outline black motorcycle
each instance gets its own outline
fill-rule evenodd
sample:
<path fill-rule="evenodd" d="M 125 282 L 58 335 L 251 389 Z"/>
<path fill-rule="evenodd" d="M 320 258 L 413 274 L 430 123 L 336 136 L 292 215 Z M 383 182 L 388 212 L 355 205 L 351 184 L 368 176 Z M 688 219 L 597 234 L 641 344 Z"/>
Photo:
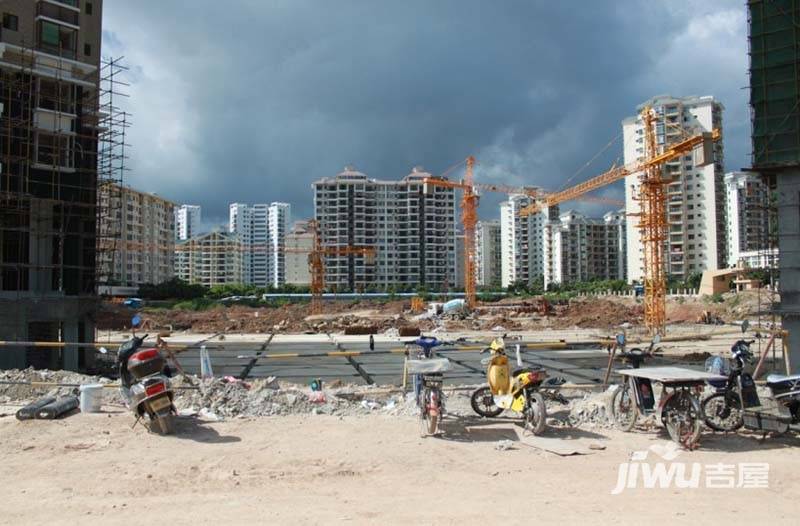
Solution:
<path fill-rule="evenodd" d="M 766 385 L 771 394 L 772 403 L 764 406 L 757 392 L 755 382 L 751 375 L 744 371 L 744 365 L 755 361 L 750 346 L 754 340 L 739 340 L 732 346 L 730 368 L 727 380 L 714 386 L 720 390 L 706 399 L 703 403 L 707 424 L 713 429 L 720 431 L 733 431 L 743 426 L 753 431 L 783 433 L 789 430 L 800 431 L 800 375 L 786 375 L 772 374 L 767 376 Z M 748 327 L 744 324 L 743 333 Z"/>
<path fill-rule="evenodd" d="M 753 379 L 749 373 L 744 372 L 745 364 L 754 362 L 754 357 L 750 350 L 750 345 L 754 341 L 738 340 L 731 348 L 731 360 L 719 356 L 708 358 L 706 365 L 706 370 L 712 373 L 727 376 L 727 380 L 712 380 L 707 383 L 715 392 L 703 400 L 702 407 L 705 417 L 705 423 L 713 430 L 723 432 L 734 431 L 744 426 L 742 406 L 742 386 L 754 386 Z"/>

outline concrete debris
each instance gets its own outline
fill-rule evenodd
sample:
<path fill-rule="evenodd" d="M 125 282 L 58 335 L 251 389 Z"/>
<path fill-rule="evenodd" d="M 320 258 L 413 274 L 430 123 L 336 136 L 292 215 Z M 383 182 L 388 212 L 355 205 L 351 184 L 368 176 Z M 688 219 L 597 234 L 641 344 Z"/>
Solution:
<path fill-rule="evenodd" d="M 507 439 L 503 440 L 501 440 L 496 443 L 495 442 L 494 449 L 495 449 L 499 451 L 505 451 L 513 449 L 515 449 L 512 441 Z"/>
<path fill-rule="evenodd" d="M 599 393 L 595 393 L 585 394 L 582 399 L 572 401 L 569 416 L 569 420 L 572 425 L 576 427 L 582 426 L 589 427 L 600 427 L 609 428 L 615 426 L 611 415 L 611 405 L 614 393 L 619 386 L 611 386 L 606 390 Z"/>

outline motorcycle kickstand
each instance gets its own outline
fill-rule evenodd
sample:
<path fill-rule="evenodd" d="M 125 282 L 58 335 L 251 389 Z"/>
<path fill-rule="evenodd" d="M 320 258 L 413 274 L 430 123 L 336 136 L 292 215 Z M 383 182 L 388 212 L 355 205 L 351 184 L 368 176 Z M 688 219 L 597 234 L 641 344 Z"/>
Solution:
<path fill-rule="evenodd" d="M 138 424 L 141 417 L 140 415 L 137 415 L 137 417 L 132 426 L 131 429 L 134 429 L 137 424 Z"/>

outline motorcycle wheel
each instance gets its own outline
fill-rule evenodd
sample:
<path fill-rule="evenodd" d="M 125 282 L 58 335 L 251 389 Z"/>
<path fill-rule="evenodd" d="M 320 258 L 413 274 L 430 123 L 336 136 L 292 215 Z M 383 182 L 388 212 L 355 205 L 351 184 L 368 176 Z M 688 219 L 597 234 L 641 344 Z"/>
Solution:
<path fill-rule="evenodd" d="M 706 425 L 715 431 L 724 432 L 729 432 L 737 430 L 743 426 L 743 420 L 741 404 L 735 393 L 729 393 L 722 392 L 711 395 L 702 402 L 702 408 Z"/>
<path fill-rule="evenodd" d="M 698 441 L 704 420 L 701 407 L 698 400 L 685 391 L 678 391 L 665 403 L 663 410 L 667 430 L 672 440 L 687 449 L 693 449 Z"/>
<path fill-rule="evenodd" d="M 634 429 L 638 416 L 638 411 L 634 400 L 633 399 L 630 385 L 627 381 L 614 392 L 611 405 L 612 417 L 616 426 L 622 431 L 629 432 Z"/>
<path fill-rule="evenodd" d="M 434 435 L 437 431 L 439 420 L 439 414 L 434 415 L 429 412 L 428 404 L 432 394 L 430 390 L 426 388 L 422 391 L 419 405 L 420 409 L 420 435 L 423 437 Z"/>
<path fill-rule="evenodd" d="M 174 415 L 167 413 L 169 414 L 151 417 L 150 421 L 151 429 L 160 435 L 167 435 L 174 434 L 175 430 Z"/>
<path fill-rule="evenodd" d="M 479 388 L 472 393 L 470 401 L 472 409 L 480 416 L 490 418 L 499 416 L 504 411 L 503 408 L 497 406 L 494 401 L 490 386 L 485 386 L 480 388 Z"/>
<path fill-rule="evenodd" d="M 544 399 L 541 393 L 537 392 L 528 393 L 527 406 L 524 411 L 525 429 L 535 435 L 539 435 L 545 430 L 546 424 L 546 407 Z"/>

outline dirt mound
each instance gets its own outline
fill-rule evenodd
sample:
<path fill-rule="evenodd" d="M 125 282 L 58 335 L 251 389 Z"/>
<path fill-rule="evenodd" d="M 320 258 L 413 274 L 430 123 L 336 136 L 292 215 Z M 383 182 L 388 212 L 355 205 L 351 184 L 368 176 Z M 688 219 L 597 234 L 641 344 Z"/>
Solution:
<path fill-rule="evenodd" d="M 643 321 L 643 306 L 630 299 L 583 298 L 571 300 L 568 305 L 553 318 L 553 325 L 558 328 L 566 328 L 574 326 L 582 328 L 604 328 L 608 329 L 616 327 L 624 323 L 639 324 Z"/>

